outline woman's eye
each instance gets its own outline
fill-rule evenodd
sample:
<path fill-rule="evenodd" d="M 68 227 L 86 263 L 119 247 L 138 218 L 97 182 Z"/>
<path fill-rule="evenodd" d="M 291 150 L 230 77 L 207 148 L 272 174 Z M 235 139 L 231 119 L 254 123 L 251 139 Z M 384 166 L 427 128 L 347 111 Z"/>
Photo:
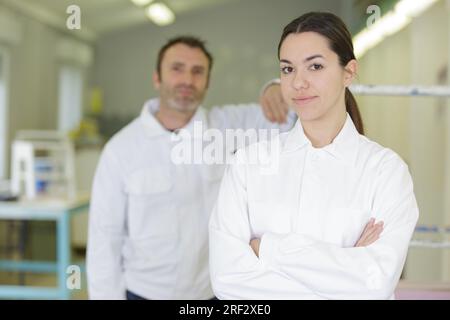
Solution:
<path fill-rule="evenodd" d="M 284 74 L 288 74 L 292 72 L 293 70 L 293 68 L 288 66 L 283 67 L 281 68 L 281 72 Z"/>
<path fill-rule="evenodd" d="M 310 67 L 311 70 L 316 71 L 323 69 L 323 66 L 320 64 L 312 64 Z"/>

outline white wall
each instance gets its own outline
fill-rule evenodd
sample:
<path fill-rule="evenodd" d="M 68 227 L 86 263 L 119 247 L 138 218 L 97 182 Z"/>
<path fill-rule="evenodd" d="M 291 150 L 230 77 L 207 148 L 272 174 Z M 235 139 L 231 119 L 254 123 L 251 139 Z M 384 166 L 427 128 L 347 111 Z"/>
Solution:
<path fill-rule="evenodd" d="M 444 189 L 444 217 L 443 222 L 446 226 L 450 226 L 450 157 L 450 99 L 447 99 L 446 103 L 447 111 L 443 117 L 446 121 L 445 130 L 445 141 L 444 143 L 446 147 L 444 151 L 445 153 L 445 169 L 444 176 L 445 174 Z M 448 249 L 444 252 L 443 263 L 443 280 L 449 282 L 450 282 L 450 249 Z M 447 83 L 450 84 L 450 39 L 447 43 Z M 449 21 L 447 25 L 448 39 L 450 38 L 450 0 L 446 0 L 446 9 L 447 21 Z M 446 237 L 446 241 L 450 241 L 450 235 Z"/>
<path fill-rule="evenodd" d="M 205 102 L 205 107 L 217 104 L 255 101 L 260 88 L 267 80 L 279 76 L 277 53 L 278 41 L 284 26 L 293 19 L 310 10 L 327 10 L 340 14 L 341 1 L 313 0 L 306 1 L 290 0 L 277 1 L 259 0 L 246 0 L 213 7 L 179 17 L 174 25 L 163 28 L 156 27 L 150 22 L 127 30 L 110 34 L 99 39 L 96 49 L 95 83 L 104 90 L 105 104 L 105 113 L 109 114 L 134 116 L 138 114 L 145 100 L 157 93 L 152 88 L 151 76 L 155 66 L 157 53 L 160 47 L 171 37 L 182 34 L 191 34 L 199 36 L 208 41 L 208 47 L 214 56 L 214 64 L 210 89 Z"/>
<path fill-rule="evenodd" d="M 17 131 L 21 129 L 57 129 L 58 115 L 58 71 L 61 64 L 66 63 L 68 59 L 62 53 L 61 47 L 70 37 L 47 25 L 20 13 L 6 8 L 0 5 L 0 16 L 1 20 L 0 44 L 8 50 L 10 58 L 9 81 L 10 89 L 9 94 L 8 137 L 7 146 L 9 146 Z M 83 67 L 87 85 L 89 81 L 90 69 L 85 62 Z M 9 147 L 7 148 L 7 171 L 9 174 Z M 3 24 L 6 19 L 15 23 Z M 77 63 L 75 60 L 70 63 Z"/>
<path fill-rule="evenodd" d="M 408 164 L 414 180 L 415 192 L 420 211 L 419 224 L 442 225 L 448 220 L 449 206 L 445 209 L 448 193 L 444 192 L 446 172 L 450 169 L 445 157 L 449 149 L 446 135 L 449 125 L 445 99 L 417 97 L 411 98 L 379 97 L 360 97 L 363 116 L 367 129 L 367 135 L 376 141 L 394 150 L 401 155 Z M 417 18 L 405 29 L 386 40 L 363 57 L 360 62 L 360 82 L 379 84 L 406 84 L 437 85 L 439 72 L 449 64 L 449 11 L 445 1 L 440 1 L 421 16 Z M 438 281 L 448 277 L 448 259 L 445 250 L 433 249 L 411 248 L 405 272 L 407 279 L 421 281 Z M 428 237 L 429 239 L 442 240 L 438 237 Z M 447 77 L 444 84 L 449 84 Z"/>
<path fill-rule="evenodd" d="M 412 143 L 411 154 L 411 167 L 416 183 L 416 193 L 422 215 L 420 221 L 421 223 L 443 225 L 445 219 L 444 204 L 445 198 L 444 189 L 445 165 L 445 156 L 447 147 L 445 135 L 446 119 L 445 115 L 448 111 L 443 103 L 442 99 L 433 99 L 420 98 L 411 100 L 411 116 L 410 139 Z M 411 27 L 411 57 L 412 67 L 411 82 L 432 85 L 437 84 L 439 72 L 448 65 L 448 44 L 449 34 L 448 30 L 449 12 L 445 5 L 445 1 L 441 1 L 421 18 L 416 20 Z M 422 250 L 414 250 L 410 258 L 411 263 L 421 267 L 416 269 L 410 269 L 410 274 L 433 280 L 442 279 L 444 275 L 443 262 L 444 250 Z"/>
<path fill-rule="evenodd" d="M 367 136 L 375 140 L 379 143 L 396 151 L 408 163 L 410 162 L 409 119 L 409 105 L 410 99 L 405 97 L 360 96 L 357 97 L 360 107 L 365 126 Z M 360 61 L 359 71 L 356 83 L 367 84 L 390 84 L 394 85 L 409 84 L 410 80 L 411 65 L 409 52 L 404 50 L 410 46 L 409 35 L 409 30 L 405 30 L 388 38 L 380 45 L 366 54 Z"/>

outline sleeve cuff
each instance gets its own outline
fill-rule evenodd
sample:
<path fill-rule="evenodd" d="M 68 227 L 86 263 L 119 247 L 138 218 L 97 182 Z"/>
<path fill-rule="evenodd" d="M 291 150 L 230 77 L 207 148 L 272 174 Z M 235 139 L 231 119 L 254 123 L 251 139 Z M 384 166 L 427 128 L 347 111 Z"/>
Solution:
<path fill-rule="evenodd" d="M 280 84 L 280 79 L 278 78 L 271 80 L 265 84 L 263 86 L 260 92 L 260 98 L 263 95 L 266 90 L 266 89 L 272 85 L 276 84 Z"/>

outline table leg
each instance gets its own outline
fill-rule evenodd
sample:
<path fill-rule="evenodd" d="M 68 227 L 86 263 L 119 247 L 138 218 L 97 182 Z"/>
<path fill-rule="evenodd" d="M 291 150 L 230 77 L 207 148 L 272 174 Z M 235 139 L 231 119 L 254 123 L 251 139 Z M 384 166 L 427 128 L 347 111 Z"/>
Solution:
<path fill-rule="evenodd" d="M 71 255 L 70 250 L 70 229 L 69 212 L 65 211 L 57 221 L 57 259 L 58 281 L 58 285 L 61 299 L 70 299 L 71 293 L 66 283 L 68 276 L 66 273 L 67 268 L 70 264 Z"/>

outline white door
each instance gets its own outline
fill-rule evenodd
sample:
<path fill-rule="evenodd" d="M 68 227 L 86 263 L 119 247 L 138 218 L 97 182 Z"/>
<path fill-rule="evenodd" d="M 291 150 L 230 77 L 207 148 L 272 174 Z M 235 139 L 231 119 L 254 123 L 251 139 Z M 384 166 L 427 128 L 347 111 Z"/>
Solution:
<path fill-rule="evenodd" d="M 64 64 L 60 69 L 59 76 L 59 107 L 58 128 L 60 131 L 67 132 L 76 128 L 79 124 L 82 117 L 83 77 L 81 68 Z"/>

